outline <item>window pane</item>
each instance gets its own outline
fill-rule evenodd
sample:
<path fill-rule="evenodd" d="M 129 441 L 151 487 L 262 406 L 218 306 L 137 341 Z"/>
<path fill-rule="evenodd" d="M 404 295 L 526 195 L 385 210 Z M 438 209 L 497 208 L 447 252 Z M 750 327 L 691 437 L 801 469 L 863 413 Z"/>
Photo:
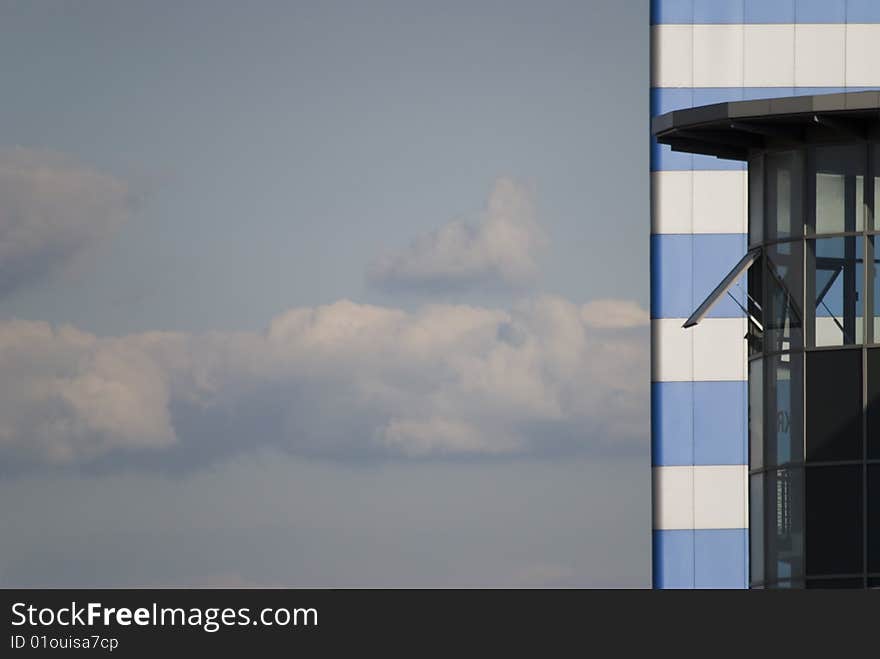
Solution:
<path fill-rule="evenodd" d="M 803 223 L 802 200 L 802 155 L 800 150 L 766 155 L 765 162 L 765 194 L 766 236 L 768 240 L 801 235 Z"/>
<path fill-rule="evenodd" d="M 866 164 L 866 151 L 863 145 L 817 147 L 814 152 L 815 182 L 815 233 L 827 233 L 862 230 L 864 226 L 865 209 L 864 200 L 864 179 Z"/>
<path fill-rule="evenodd" d="M 764 458 L 767 466 L 803 461 L 803 355 L 795 353 L 770 356 L 765 359 L 767 371 L 765 398 L 763 408 L 767 419 L 764 438 L 765 444 Z"/>
<path fill-rule="evenodd" d="M 880 459 L 880 349 L 868 349 L 867 354 L 867 439 L 867 455 L 869 459 Z"/>
<path fill-rule="evenodd" d="M 810 307 L 813 324 L 813 345 L 820 346 L 846 345 L 864 342 L 864 258 L 862 237 L 839 237 L 807 241 L 809 245 L 808 289 L 814 299 Z"/>
<path fill-rule="evenodd" d="M 749 451 L 750 469 L 757 469 L 762 468 L 764 463 L 763 456 L 763 422 L 764 418 L 763 407 L 764 390 L 763 375 L 763 363 L 760 358 L 749 362 L 748 426 L 750 447 Z"/>
<path fill-rule="evenodd" d="M 806 387 L 806 440 L 808 461 L 825 461 L 862 459 L 862 356 L 860 350 L 832 350 L 815 352 L 807 354 Z"/>
<path fill-rule="evenodd" d="M 764 203 L 763 192 L 764 168 L 764 157 L 762 153 L 750 159 L 748 166 L 748 177 L 749 184 L 748 195 L 749 229 L 749 246 L 762 242 L 763 238 Z"/>
<path fill-rule="evenodd" d="M 750 489 L 749 512 L 750 519 L 749 532 L 750 563 L 750 583 L 755 584 L 764 582 L 764 517 L 764 475 L 759 473 L 750 477 Z"/>
<path fill-rule="evenodd" d="M 771 352 L 795 349 L 803 346 L 802 321 L 802 292 L 803 288 L 802 267 L 802 250 L 801 241 L 774 244 L 765 248 L 763 276 L 767 279 L 767 293 L 764 303 L 764 343 L 766 351 Z"/>
<path fill-rule="evenodd" d="M 803 469 L 781 469 L 774 472 L 768 472 L 765 493 L 765 542 L 766 546 L 765 577 L 768 582 L 797 578 L 803 576 L 803 545 L 804 539 L 802 523 L 803 501 Z"/>
<path fill-rule="evenodd" d="M 749 355 L 763 354 L 764 344 L 764 296 L 763 291 L 764 256 L 760 255 L 747 272 L 747 302 L 746 307 L 748 312 L 747 325 L 747 339 Z"/>
<path fill-rule="evenodd" d="M 880 145 L 874 145 L 873 150 L 873 173 L 874 178 L 873 191 L 873 224 L 875 229 L 880 229 L 880 213 L 878 213 L 877 205 L 880 200 Z"/>
<path fill-rule="evenodd" d="M 806 468 L 805 477 L 805 506 L 807 575 L 849 574 L 861 573 L 863 569 L 862 465 L 857 465 Z"/>
<path fill-rule="evenodd" d="M 880 465 L 868 465 L 867 498 L 868 530 L 868 572 L 880 572 Z"/>
<path fill-rule="evenodd" d="M 878 245 L 874 237 L 869 237 L 866 241 L 865 263 L 868 265 L 868 273 L 866 279 L 867 284 L 870 288 L 864 294 L 865 299 L 872 298 L 873 302 L 871 314 L 873 315 L 872 326 L 872 336 L 866 339 L 866 343 L 869 339 L 872 343 L 880 343 L 880 268 L 878 268 L 878 254 L 876 250 Z"/>

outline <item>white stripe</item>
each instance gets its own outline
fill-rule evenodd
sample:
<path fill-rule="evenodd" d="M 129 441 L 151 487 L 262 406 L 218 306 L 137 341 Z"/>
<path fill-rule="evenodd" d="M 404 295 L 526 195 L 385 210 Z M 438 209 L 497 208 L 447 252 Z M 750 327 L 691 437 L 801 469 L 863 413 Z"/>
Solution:
<path fill-rule="evenodd" d="M 655 87 L 837 87 L 850 86 L 863 87 L 880 86 L 880 24 L 782 24 L 774 25 L 750 24 L 746 25 L 660 25 L 652 27 L 652 53 L 651 84 Z"/>
<path fill-rule="evenodd" d="M 757 87 L 790 87 L 794 85 L 795 51 L 795 25 L 750 25 L 744 29 L 744 81 L 746 86 Z"/>
<path fill-rule="evenodd" d="M 694 233 L 748 233 L 747 216 L 747 172 L 741 171 L 695 171 L 693 195 Z"/>
<path fill-rule="evenodd" d="M 651 233 L 656 234 L 689 234 L 693 232 L 693 184 L 694 176 L 692 171 L 660 171 L 652 173 L 651 188 Z"/>
<path fill-rule="evenodd" d="M 744 318 L 705 318 L 697 326 L 687 329 L 682 328 L 685 319 L 652 319 L 652 382 L 690 381 L 741 381 L 747 379 L 747 356 L 745 340 L 746 322 Z"/>
<path fill-rule="evenodd" d="M 878 71 L 878 62 L 880 62 L 880 25 L 874 24 L 852 24 L 846 26 L 846 86 L 875 86 L 880 84 L 880 71 Z"/>
<path fill-rule="evenodd" d="M 691 25 L 664 25 L 651 27 L 651 77 L 652 85 L 656 87 L 682 87 L 689 88 L 693 86 L 693 29 Z"/>
<path fill-rule="evenodd" d="M 743 53 L 744 25 L 699 25 L 694 27 L 693 44 L 693 75 L 694 87 L 744 87 L 743 65 L 744 61 Z"/>
<path fill-rule="evenodd" d="M 795 86 L 844 86 L 846 82 L 846 50 L 845 46 L 846 26 L 842 24 L 836 25 L 820 25 L 804 24 L 796 26 L 795 39 Z"/>
<path fill-rule="evenodd" d="M 748 467 L 744 465 L 690 466 L 653 467 L 654 528 L 660 530 L 695 529 L 735 529 L 748 527 Z"/>
<path fill-rule="evenodd" d="M 748 177 L 747 172 L 740 170 L 733 171 L 723 170 L 719 171 L 661 171 L 652 173 L 652 234 L 734 234 L 747 233 L 747 209 Z"/>

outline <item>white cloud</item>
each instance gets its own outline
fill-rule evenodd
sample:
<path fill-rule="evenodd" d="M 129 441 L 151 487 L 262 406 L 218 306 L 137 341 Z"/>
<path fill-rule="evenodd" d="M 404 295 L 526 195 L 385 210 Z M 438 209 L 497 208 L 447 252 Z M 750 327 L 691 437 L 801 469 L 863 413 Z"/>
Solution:
<path fill-rule="evenodd" d="M 594 309 L 547 296 L 525 301 L 511 310 L 433 304 L 414 312 L 342 301 L 323 307 L 293 309 L 274 319 L 266 333 L 147 333 L 105 339 L 67 327 L 52 328 L 44 322 L 0 321 L 0 459 L 62 463 L 115 459 L 150 454 L 175 464 L 191 453 L 200 464 L 225 452 L 238 452 L 272 445 L 294 452 L 340 459 L 371 457 L 491 456 L 562 452 L 594 447 L 636 449 L 647 435 L 647 337 L 642 327 L 634 327 L 632 303 L 605 301 L 602 324 L 590 324 Z"/>
<path fill-rule="evenodd" d="M 635 302 L 631 301 L 609 300 L 590 301 L 582 307 L 581 315 L 584 322 L 589 327 L 606 329 L 617 328 L 631 328 L 645 326 L 649 323 L 649 316 L 647 311 Z"/>
<path fill-rule="evenodd" d="M 0 150 L 0 295 L 6 294 L 67 264 L 74 258 L 112 234 L 126 218 L 130 204 L 129 192 L 125 183 L 87 167 L 64 155 L 49 151 L 15 148 Z"/>
<path fill-rule="evenodd" d="M 486 285 L 519 287 L 534 280 L 538 272 L 537 258 L 547 241 L 536 220 L 534 205 L 527 189 L 512 180 L 503 178 L 496 181 L 490 195 L 486 210 L 477 221 L 456 220 L 414 240 L 407 248 L 380 258 L 367 270 L 368 281 L 377 286 L 389 289 L 413 289 L 431 292 L 468 289 Z"/>
<path fill-rule="evenodd" d="M 53 463 L 88 460 L 117 449 L 164 447 L 176 440 L 169 413 L 169 391 L 163 366 L 145 348 L 149 335 L 112 339 L 101 339 L 70 327 L 53 328 L 42 322 L 9 321 L 0 323 L 0 450 L 7 454 L 45 459 Z"/>

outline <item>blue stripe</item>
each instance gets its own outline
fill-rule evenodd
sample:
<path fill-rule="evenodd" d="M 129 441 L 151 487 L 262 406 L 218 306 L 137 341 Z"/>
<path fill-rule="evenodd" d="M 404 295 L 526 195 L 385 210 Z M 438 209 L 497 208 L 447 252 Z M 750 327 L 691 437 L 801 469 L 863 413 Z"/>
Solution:
<path fill-rule="evenodd" d="M 744 21 L 744 0 L 694 0 L 694 17 L 693 22 L 696 24 L 742 24 Z"/>
<path fill-rule="evenodd" d="M 651 384 L 652 406 L 652 466 L 717 465 L 740 465 L 748 462 L 746 407 L 747 385 L 745 381 L 713 382 L 656 382 Z"/>
<path fill-rule="evenodd" d="M 847 22 L 846 0 L 796 0 L 796 22 L 801 23 L 814 23 L 818 24 L 833 23 L 843 23 Z"/>
<path fill-rule="evenodd" d="M 748 529 L 708 530 L 654 530 L 653 535 L 653 584 L 655 588 L 671 589 L 676 588 L 709 588 L 747 589 L 748 559 L 747 555 L 748 541 Z"/>
<path fill-rule="evenodd" d="M 747 249 L 747 234 L 697 234 L 692 236 L 693 242 L 694 267 L 693 286 L 694 298 L 692 302 L 693 308 L 685 316 L 689 316 L 693 309 L 704 300 L 742 257 Z M 743 314 L 741 308 L 726 295 L 718 301 L 710 312 L 709 317 L 741 318 Z M 745 286 L 744 276 L 729 292 L 742 305 L 746 305 Z"/>
<path fill-rule="evenodd" d="M 693 425 L 694 421 L 694 382 L 660 382 L 651 384 L 651 436 L 652 440 L 651 457 L 653 466 L 671 466 L 692 464 L 694 457 Z"/>
<path fill-rule="evenodd" d="M 746 234 L 656 234 L 651 236 L 651 318 L 686 318 L 711 291 L 744 254 L 746 249 Z M 742 316 L 742 310 L 726 295 L 710 310 L 709 317 L 738 318 Z M 734 287 L 731 292 L 742 305 L 746 301 L 742 287 Z"/>
<path fill-rule="evenodd" d="M 693 310 L 693 264 L 692 260 L 693 246 L 692 235 L 651 235 L 651 318 L 687 318 Z"/>
<path fill-rule="evenodd" d="M 653 587 L 664 589 L 694 589 L 694 532 L 690 530 L 654 530 L 653 535 L 653 549 L 652 553 L 653 571 Z"/>
<path fill-rule="evenodd" d="M 749 24 L 766 24 L 777 23 L 788 24 L 795 23 L 796 19 L 795 0 L 745 0 L 744 23 Z"/>
<path fill-rule="evenodd" d="M 651 0 L 651 24 L 692 24 L 694 8 L 693 4 L 694 0 Z"/>
<path fill-rule="evenodd" d="M 748 561 L 748 529 L 694 530 L 694 587 L 709 589 L 747 589 Z"/>
<path fill-rule="evenodd" d="M 847 0 L 846 7 L 846 19 L 847 23 L 873 23 L 880 22 L 880 3 L 876 0 Z"/>
<path fill-rule="evenodd" d="M 747 400 L 747 381 L 738 382 L 694 382 L 694 465 L 742 465 L 748 463 Z"/>
<path fill-rule="evenodd" d="M 880 22 L 880 3 L 876 0 L 651 0 L 651 24 L 731 24 L 804 23 L 823 24 L 868 23 Z"/>

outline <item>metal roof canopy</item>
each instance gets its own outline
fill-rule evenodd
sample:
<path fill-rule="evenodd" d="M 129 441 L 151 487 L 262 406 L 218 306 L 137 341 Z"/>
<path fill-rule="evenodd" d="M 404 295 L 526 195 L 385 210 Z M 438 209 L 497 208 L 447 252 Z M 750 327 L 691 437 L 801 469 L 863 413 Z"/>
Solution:
<path fill-rule="evenodd" d="M 727 102 L 674 111 L 652 118 L 652 132 L 660 143 L 670 145 L 673 151 L 701 154 L 734 160 L 747 160 L 751 151 L 791 147 L 811 143 L 848 142 L 864 140 L 880 140 L 880 91 L 865 91 Z"/>

